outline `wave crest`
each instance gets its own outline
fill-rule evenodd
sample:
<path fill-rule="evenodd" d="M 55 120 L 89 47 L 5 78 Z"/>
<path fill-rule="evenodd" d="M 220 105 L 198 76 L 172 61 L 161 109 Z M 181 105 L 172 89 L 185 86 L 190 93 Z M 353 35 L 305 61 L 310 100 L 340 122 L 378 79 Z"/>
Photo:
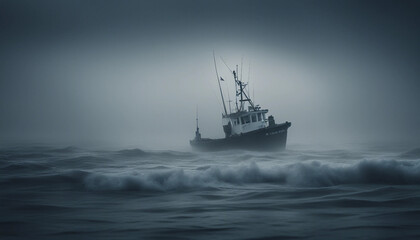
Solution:
<path fill-rule="evenodd" d="M 364 160 L 352 165 L 344 165 L 336 166 L 322 163 L 315 161 L 308 163 L 299 163 L 281 166 L 261 167 L 255 163 L 250 163 L 249 165 L 231 166 L 213 166 L 194 171 L 186 171 L 182 169 L 177 169 L 161 171 L 138 172 L 134 172 L 127 174 L 107 174 L 91 173 L 84 180 L 85 186 L 91 190 L 139 190 L 162 191 L 210 187 L 219 187 L 223 184 L 233 184 L 237 185 L 259 183 L 282 184 L 301 187 L 322 187 L 346 184 L 377 184 L 400 185 L 420 184 L 420 162 L 412 162 L 389 160 L 378 161 Z"/>
<path fill-rule="evenodd" d="M 375 160 L 362 160 L 353 165 L 333 166 L 326 164 L 321 164 L 320 162 L 302 163 L 290 165 L 287 179 L 287 183 L 299 186 L 329 186 L 345 184 L 380 184 L 399 185 L 420 184 L 420 162 L 412 162 L 389 160 L 373 161 Z"/>
<path fill-rule="evenodd" d="M 378 161 L 374 160 L 363 160 L 348 164 L 330 164 L 317 161 L 278 165 L 270 165 L 252 162 L 248 164 L 226 166 L 222 165 L 204 166 L 191 170 L 179 168 L 165 169 L 151 169 L 126 172 L 100 172 L 93 170 L 74 170 L 50 174 L 44 173 L 34 176 L 17 176 L 12 174 L 9 178 L 4 178 L 2 182 L 10 186 L 47 185 L 67 186 L 71 188 L 99 191 L 171 191 L 200 189 L 204 188 L 221 189 L 219 188 L 254 184 L 269 184 L 302 187 L 324 187 L 347 184 L 374 184 L 397 185 L 420 185 L 420 160 L 403 161 L 389 160 Z M 3 172 L 11 169 L 2 169 Z"/>

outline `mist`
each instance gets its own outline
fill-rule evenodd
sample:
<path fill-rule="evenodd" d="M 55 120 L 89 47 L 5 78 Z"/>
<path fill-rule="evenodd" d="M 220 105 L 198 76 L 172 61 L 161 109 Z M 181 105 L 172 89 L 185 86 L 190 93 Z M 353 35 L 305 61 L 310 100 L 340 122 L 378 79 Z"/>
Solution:
<path fill-rule="evenodd" d="M 243 79 L 249 79 L 250 92 L 256 103 L 269 110 L 277 122 L 292 121 L 288 136 L 289 144 L 335 144 L 381 142 L 420 144 L 420 109 L 417 105 L 420 101 L 420 58 L 419 1 L 411 1 L 165 1 L 142 2 L 132 1 L 59 1 L 0 1 L 0 50 L 0 142 L 16 142 L 56 143 L 74 145 L 103 144 L 154 149 L 187 148 L 194 135 L 196 111 L 198 107 L 200 129 L 203 137 L 218 138 L 224 136 L 221 124 L 222 105 L 219 94 L 213 62 L 213 49 L 216 54 L 219 73 L 225 80 L 222 86 L 226 97 L 228 88 L 233 99 L 233 79 L 220 57 L 232 68 L 243 63 Z"/>

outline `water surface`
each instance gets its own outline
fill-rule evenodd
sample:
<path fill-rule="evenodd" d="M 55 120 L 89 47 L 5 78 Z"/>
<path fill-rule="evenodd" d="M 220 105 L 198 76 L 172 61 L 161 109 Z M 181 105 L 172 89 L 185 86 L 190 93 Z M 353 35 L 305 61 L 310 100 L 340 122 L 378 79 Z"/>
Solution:
<path fill-rule="evenodd" d="M 357 149 L 316 149 L 290 146 L 285 152 L 261 152 L 233 151 L 210 153 L 167 151 L 151 151 L 139 149 L 105 150 L 94 150 L 72 147 L 61 148 L 33 146 L 17 146 L 0 149 L 0 235 L 2 239 L 259 239 L 394 239 L 420 239 L 420 149 L 400 149 L 369 147 L 361 147 Z"/>

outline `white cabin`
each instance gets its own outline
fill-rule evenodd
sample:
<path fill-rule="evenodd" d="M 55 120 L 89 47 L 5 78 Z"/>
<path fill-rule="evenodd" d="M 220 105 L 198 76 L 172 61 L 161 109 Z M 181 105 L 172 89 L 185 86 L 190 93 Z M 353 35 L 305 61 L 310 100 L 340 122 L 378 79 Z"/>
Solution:
<path fill-rule="evenodd" d="M 268 123 L 267 121 L 266 114 L 269 111 L 265 109 L 261 110 L 260 109 L 256 110 L 250 109 L 247 111 L 242 111 L 225 115 L 224 114 L 222 118 L 223 128 L 227 137 L 238 135 L 263 128 L 267 127 Z"/>

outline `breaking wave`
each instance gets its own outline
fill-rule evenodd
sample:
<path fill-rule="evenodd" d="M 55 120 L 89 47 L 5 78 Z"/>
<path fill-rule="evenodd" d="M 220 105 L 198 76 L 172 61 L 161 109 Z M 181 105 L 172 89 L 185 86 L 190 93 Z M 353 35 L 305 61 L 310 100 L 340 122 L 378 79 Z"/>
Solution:
<path fill-rule="evenodd" d="M 364 160 L 352 165 L 335 166 L 314 161 L 309 163 L 299 163 L 282 166 L 268 167 L 261 167 L 255 163 L 244 165 L 228 167 L 224 166 L 211 166 L 194 171 L 188 171 L 180 169 L 161 171 L 137 172 L 122 174 L 114 174 L 92 173 L 88 174 L 83 180 L 85 187 L 90 190 L 139 190 L 162 191 L 211 187 L 221 187 L 221 184 L 252 184 L 262 183 L 281 184 L 302 187 L 323 187 L 346 184 L 377 184 L 400 185 L 409 185 L 420 184 L 420 162 L 413 162 L 389 160 L 378 161 L 368 160 Z"/>
<path fill-rule="evenodd" d="M 381 151 L 365 149 L 349 150 L 325 150 L 307 149 L 272 152 L 231 151 L 211 153 L 201 153 L 163 150 L 121 149 L 92 150 L 70 147 L 60 148 L 43 147 L 0 149 L 0 179 L 3 219 L 0 235 L 28 237 L 21 233 L 47 238 L 65 238 L 69 234 L 82 238 L 87 234 L 94 238 L 109 236 L 116 238 L 183 238 L 193 231 L 193 238 L 200 239 L 214 238 L 213 231 L 219 230 L 221 216 L 224 220 L 222 226 L 223 236 L 228 236 L 264 238 L 282 238 L 271 234 L 297 228 L 310 230 L 287 237 L 312 239 L 314 224 L 326 226 L 319 235 L 332 240 L 336 236 L 354 238 L 354 230 L 361 229 L 360 236 L 377 236 L 378 229 L 390 229 L 396 234 L 389 237 L 411 238 L 419 234 L 417 221 L 420 216 L 420 156 L 417 148 L 407 152 L 395 151 Z M 264 223 L 262 230 L 255 235 L 255 222 Z M 238 230 L 252 229 L 238 236 Z M 387 238 L 390 232 L 386 231 L 381 234 Z M 85 229 L 99 229 L 96 233 Z"/>
<path fill-rule="evenodd" d="M 249 184 L 270 184 L 301 187 L 324 187 L 349 184 L 420 185 L 420 159 L 415 159 L 418 155 L 419 148 L 400 155 L 408 160 L 349 160 L 345 163 L 333 163 L 319 159 L 328 156 L 343 159 L 343 151 L 325 154 L 313 153 L 305 153 L 313 160 L 301 160 L 302 153 L 294 153 L 299 162 L 281 162 L 271 159 L 280 158 L 291 158 L 287 152 L 280 156 L 268 155 L 259 155 L 230 153 L 223 158 L 229 159 L 229 164 L 218 163 L 202 165 L 203 161 L 200 156 L 194 153 L 170 151 L 144 151 L 140 149 L 129 149 L 113 152 L 109 155 L 93 154 L 74 154 L 65 158 L 42 160 L 30 158 L 26 161 L 22 161 L 18 158 L 8 153 L 0 167 L 0 172 L 11 174 L 10 178 L 3 178 L 3 182 L 32 185 L 49 184 L 64 184 L 73 188 L 94 191 L 168 191 L 187 190 L 207 188 L 224 188 L 227 184 L 239 186 Z M 73 147 L 58 149 L 53 150 L 57 152 L 74 152 L 80 150 Z M 181 159 L 182 164 L 178 166 L 171 164 L 176 159 Z M 13 161 L 5 161 L 13 156 Z M 146 160 L 137 162 L 137 158 Z M 200 160 L 199 165 L 195 162 Z"/>

